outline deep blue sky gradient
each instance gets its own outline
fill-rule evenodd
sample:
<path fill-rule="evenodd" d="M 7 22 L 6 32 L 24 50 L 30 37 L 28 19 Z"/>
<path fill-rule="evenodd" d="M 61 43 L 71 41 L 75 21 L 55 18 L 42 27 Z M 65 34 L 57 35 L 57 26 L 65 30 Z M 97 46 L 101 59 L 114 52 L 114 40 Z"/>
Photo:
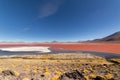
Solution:
<path fill-rule="evenodd" d="M 118 31 L 120 31 L 120 0 L 0 0 L 0 41 L 40 41 L 38 42 L 52 41 L 56 40 L 59 41 L 71 41 L 88 40 L 105 37 L 106 36 Z"/>

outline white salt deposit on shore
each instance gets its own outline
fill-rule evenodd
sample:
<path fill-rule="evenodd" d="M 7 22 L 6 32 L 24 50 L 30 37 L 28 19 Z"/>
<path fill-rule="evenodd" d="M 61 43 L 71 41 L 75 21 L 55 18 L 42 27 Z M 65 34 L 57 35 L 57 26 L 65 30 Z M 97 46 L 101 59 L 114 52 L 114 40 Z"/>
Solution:
<path fill-rule="evenodd" d="M 51 52 L 49 49 L 49 47 L 11 47 L 9 48 L 0 48 L 0 50 L 5 51 L 7 51 L 18 52 L 23 51 L 36 51 L 45 53 L 46 52 Z"/>

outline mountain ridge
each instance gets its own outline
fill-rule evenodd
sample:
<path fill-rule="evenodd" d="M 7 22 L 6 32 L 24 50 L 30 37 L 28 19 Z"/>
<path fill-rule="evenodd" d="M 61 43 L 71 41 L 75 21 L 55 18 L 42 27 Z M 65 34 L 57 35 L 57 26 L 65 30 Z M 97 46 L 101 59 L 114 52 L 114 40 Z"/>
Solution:
<path fill-rule="evenodd" d="M 103 38 L 99 39 L 95 39 L 89 42 L 119 42 L 120 44 L 120 31 L 117 32 Z"/>

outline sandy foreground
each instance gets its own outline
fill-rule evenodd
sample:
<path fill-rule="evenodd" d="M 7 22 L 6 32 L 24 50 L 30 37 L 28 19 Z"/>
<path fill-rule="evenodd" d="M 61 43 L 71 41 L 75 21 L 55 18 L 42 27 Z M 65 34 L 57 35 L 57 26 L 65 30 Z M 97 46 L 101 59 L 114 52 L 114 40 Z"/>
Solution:
<path fill-rule="evenodd" d="M 97 78 L 102 78 L 100 79 L 99 80 L 119 80 L 120 78 L 120 65 L 115 63 L 111 61 L 108 61 L 104 58 L 97 56 L 89 54 L 77 53 L 60 53 L 56 54 L 52 54 L 36 55 L 30 55 L 15 57 L 9 57 L 5 58 L 1 57 L 0 60 L 0 80 L 98 80 Z M 118 58 L 117 62 L 119 60 Z"/>

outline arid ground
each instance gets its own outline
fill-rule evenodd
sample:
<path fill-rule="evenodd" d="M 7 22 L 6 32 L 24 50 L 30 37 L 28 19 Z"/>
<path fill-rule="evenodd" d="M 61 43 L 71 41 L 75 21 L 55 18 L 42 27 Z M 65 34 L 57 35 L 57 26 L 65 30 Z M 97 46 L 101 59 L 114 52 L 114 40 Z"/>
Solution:
<path fill-rule="evenodd" d="M 110 61 L 108 61 L 105 59 L 104 58 L 89 54 L 77 53 L 59 53 L 57 54 L 53 54 L 35 55 L 29 55 L 10 57 L 1 57 L 0 60 L 0 80 L 119 80 L 120 78 L 120 70 L 119 59 L 114 59 Z"/>

